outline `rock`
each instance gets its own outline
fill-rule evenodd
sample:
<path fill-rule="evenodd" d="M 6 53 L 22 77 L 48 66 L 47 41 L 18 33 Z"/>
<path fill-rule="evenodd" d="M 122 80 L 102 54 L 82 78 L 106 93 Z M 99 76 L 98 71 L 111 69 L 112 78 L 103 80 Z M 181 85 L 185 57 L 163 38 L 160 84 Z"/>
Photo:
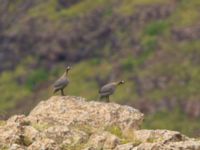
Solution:
<path fill-rule="evenodd" d="M 180 41 L 189 40 L 187 41 L 199 39 L 200 37 L 200 27 L 198 23 L 198 25 L 187 27 L 176 28 L 172 29 L 172 36 L 173 36 L 175 40 Z"/>
<path fill-rule="evenodd" d="M 167 144 L 166 147 L 167 148 L 170 150 L 173 149 L 173 150 L 177 149 L 190 150 L 200 150 L 200 141 L 193 140 L 189 140 L 189 141 L 174 142 L 172 144 L 172 142 Z"/>
<path fill-rule="evenodd" d="M 84 142 L 88 140 L 89 137 L 88 134 L 82 131 L 73 129 L 65 126 L 54 126 L 49 128 L 44 131 L 45 136 L 49 138 L 54 140 L 57 144 L 62 144 L 63 146 L 72 145 L 76 145 Z"/>
<path fill-rule="evenodd" d="M 31 150 L 98 150 L 96 149 L 115 150 L 170 150 L 183 149 L 200 150 L 200 140 L 189 138 L 176 131 L 162 130 L 151 130 L 139 129 L 140 126 L 143 120 L 143 114 L 131 107 L 119 105 L 114 103 L 92 102 L 88 102 L 84 99 L 79 97 L 72 97 L 68 96 L 64 97 L 54 96 L 48 100 L 40 102 L 31 112 L 28 116 L 22 115 L 16 115 L 8 119 L 4 124 L 0 126 L 0 149 L 22 150 L 26 149 Z"/>
<path fill-rule="evenodd" d="M 133 149 L 134 145 L 132 143 L 128 143 L 126 144 L 119 145 L 113 150 L 129 150 Z"/>
<path fill-rule="evenodd" d="M 53 140 L 45 138 L 46 139 L 42 139 L 39 141 L 37 141 L 32 144 L 28 147 L 28 150 L 60 150 L 60 148 L 58 146 Z"/>
<path fill-rule="evenodd" d="M 138 130 L 134 132 L 135 136 L 136 139 L 143 142 L 151 142 L 149 143 L 156 142 L 161 142 L 165 143 L 169 142 L 184 141 L 188 139 L 187 137 L 176 131 L 162 130 Z"/>
<path fill-rule="evenodd" d="M 12 144 L 9 149 L 12 150 L 24 150 L 26 148 L 17 144 Z"/>
<path fill-rule="evenodd" d="M 30 122 L 26 117 L 25 115 L 14 115 L 16 116 L 12 116 L 12 117 L 8 119 L 7 123 L 10 124 L 16 124 L 16 123 L 20 125 L 24 125 L 25 126 L 30 124 Z"/>
<path fill-rule="evenodd" d="M 166 144 L 160 143 L 143 143 L 136 147 L 130 150 L 158 150 L 156 149 L 161 150 L 200 150 L 200 141 L 190 140 L 186 141 L 176 142 L 171 142 Z"/>
<path fill-rule="evenodd" d="M 31 140 L 35 140 L 39 134 L 39 130 L 38 132 L 34 127 L 30 126 L 28 126 L 24 128 L 24 135 L 25 135 L 31 139 Z"/>
<path fill-rule="evenodd" d="M 165 145 L 164 144 L 156 143 L 143 143 L 138 146 L 131 149 L 132 150 L 165 150 L 166 147 L 164 147 Z"/>
<path fill-rule="evenodd" d="M 120 145 L 120 139 L 114 135 L 108 132 L 102 132 L 95 134 L 91 136 L 89 140 L 88 145 L 90 145 L 91 148 L 98 149 L 114 149 L 119 143 Z"/>
<path fill-rule="evenodd" d="M 95 128 L 101 128 L 109 126 L 116 125 L 120 127 L 121 129 L 125 130 L 125 129 L 134 131 L 134 130 L 139 128 L 143 120 L 143 114 L 141 113 L 137 110 L 131 107 L 127 106 L 123 106 L 113 103 L 104 103 L 96 102 L 90 101 L 92 102 L 86 102 L 85 99 L 78 97 L 68 97 L 70 96 L 62 97 L 58 97 L 54 96 L 47 101 L 43 101 L 38 104 L 31 112 L 29 116 L 29 117 L 38 122 L 41 122 L 53 125 L 53 124 L 60 125 L 68 125 L 66 126 L 73 125 L 86 125 L 91 126 Z"/>

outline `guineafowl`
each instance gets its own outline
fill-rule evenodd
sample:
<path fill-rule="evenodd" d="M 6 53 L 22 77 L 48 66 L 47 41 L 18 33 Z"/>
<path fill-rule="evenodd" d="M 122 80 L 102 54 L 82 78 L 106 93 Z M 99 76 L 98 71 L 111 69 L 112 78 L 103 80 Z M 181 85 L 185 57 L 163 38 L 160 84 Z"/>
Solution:
<path fill-rule="evenodd" d="M 55 93 L 59 91 L 61 91 L 61 95 L 64 96 L 64 88 L 69 84 L 68 73 L 71 68 L 69 65 L 66 69 L 64 74 L 56 81 L 55 82 L 53 85 L 53 93 Z"/>
<path fill-rule="evenodd" d="M 124 82 L 122 79 L 122 81 L 116 82 L 112 82 L 105 85 L 99 90 L 100 98 L 101 99 L 106 98 L 106 101 L 109 102 L 109 96 L 113 94 L 114 93 L 117 86 L 125 83 Z"/>

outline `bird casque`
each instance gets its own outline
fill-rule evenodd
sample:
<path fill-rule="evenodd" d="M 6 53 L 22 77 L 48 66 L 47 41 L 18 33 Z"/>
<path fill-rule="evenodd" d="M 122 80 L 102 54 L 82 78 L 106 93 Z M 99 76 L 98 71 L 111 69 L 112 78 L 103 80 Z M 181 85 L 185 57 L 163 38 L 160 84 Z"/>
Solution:
<path fill-rule="evenodd" d="M 104 98 L 106 98 L 106 101 L 109 102 L 109 96 L 113 94 L 115 91 L 117 86 L 125 83 L 123 80 L 122 81 L 116 82 L 112 82 L 105 85 L 99 90 L 100 98 L 100 100 Z"/>
<path fill-rule="evenodd" d="M 63 75 L 56 81 L 55 82 L 53 85 L 53 93 L 57 93 L 55 92 L 61 91 L 61 95 L 64 96 L 64 88 L 69 84 L 68 73 L 71 68 L 72 67 L 68 66 L 65 71 Z"/>

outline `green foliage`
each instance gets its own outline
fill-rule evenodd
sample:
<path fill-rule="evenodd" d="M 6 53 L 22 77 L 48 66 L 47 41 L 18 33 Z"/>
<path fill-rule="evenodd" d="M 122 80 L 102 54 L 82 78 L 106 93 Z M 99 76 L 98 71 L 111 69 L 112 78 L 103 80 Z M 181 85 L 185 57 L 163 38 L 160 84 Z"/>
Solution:
<path fill-rule="evenodd" d="M 48 78 L 48 74 L 46 70 L 42 69 L 38 69 L 34 71 L 29 74 L 27 79 L 26 82 L 26 86 L 29 90 L 33 90 L 36 86 L 42 82 L 46 81 Z"/>
<path fill-rule="evenodd" d="M 141 65 L 145 63 L 145 61 L 147 61 L 154 53 L 156 49 L 157 45 L 157 41 L 156 37 L 152 36 L 147 36 L 143 37 L 141 41 L 141 45 L 143 49 L 143 51 L 138 55 L 140 56 L 135 57 L 131 57 L 129 56 L 123 59 L 122 59 L 120 63 L 124 71 L 130 71 L 128 72 L 132 73 L 137 70 L 140 66 Z"/>
<path fill-rule="evenodd" d="M 109 4 L 109 2 L 105 0 L 94 0 L 96 1 L 90 0 L 83 0 L 85 1 L 80 1 L 79 3 L 68 9 L 66 9 L 60 12 L 60 15 L 64 17 L 69 16 L 67 17 L 72 17 L 70 16 L 74 17 L 79 16 L 88 12 L 93 9 L 97 7 L 100 7 L 102 5 Z"/>
<path fill-rule="evenodd" d="M 29 11 L 29 15 L 33 17 L 44 17 L 44 16 L 49 18 L 50 20 L 59 21 L 59 19 L 64 18 L 70 19 L 82 16 L 83 14 L 87 14 L 88 13 L 94 9 L 98 7 L 99 7 L 110 4 L 109 3 L 109 2 L 105 0 L 94 0 L 96 1 L 90 0 L 82 0 L 79 2 L 66 9 L 62 9 L 59 11 L 57 11 L 58 3 L 58 1 L 56 0 L 50 0 L 45 3 L 43 1 L 39 6 L 35 7 L 34 7 L 30 10 Z"/>
<path fill-rule="evenodd" d="M 142 142 L 134 137 L 134 133 L 132 131 L 125 133 L 121 132 L 123 131 L 117 126 L 113 125 L 111 126 L 109 126 L 105 128 L 105 131 L 107 131 L 114 135 L 115 135 L 119 138 L 120 138 L 122 144 L 131 143 L 135 146 L 139 145 L 139 144 Z"/>
<path fill-rule="evenodd" d="M 19 85 L 15 79 L 16 78 L 15 73 L 7 71 L 8 72 L 3 72 L 0 76 L 0 82 L 1 86 L 0 89 L 1 96 L 0 103 L 0 110 L 5 110 L 9 108 L 13 108 L 17 102 L 30 94 L 30 91 L 23 87 L 24 86 Z"/>
<path fill-rule="evenodd" d="M 145 63 L 145 61 L 146 61 L 153 55 L 156 50 L 157 44 L 157 38 L 153 36 L 145 36 L 141 41 L 141 45 L 143 49 L 143 50 L 137 58 L 136 57 L 134 64 L 135 62 L 135 66 L 139 66 Z"/>
<path fill-rule="evenodd" d="M 125 59 L 124 59 L 121 64 L 122 64 L 122 66 L 123 70 L 128 71 L 133 71 L 134 67 L 134 64 L 135 66 L 133 59 L 135 58 L 129 57 Z"/>
<path fill-rule="evenodd" d="M 96 66 L 101 64 L 101 59 L 99 58 L 95 58 L 90 60 L 90 64 Z"/>
<path fill-rule="evenodd" d="M 144 30 L 144 34 L 151 36 L 155 36 L 160 34 L 164 32 L 163 31 L 168 27 L 168 25 L 165 21 L 161 20 L 160 21 L 156 21 L 149 24 L 148 24 Z"/>
<path fill-rule="evenodd" d="M 155 50 L 155 49 L 157 45 L 157 41 L 156 37 L 148 36 L 146 36 L 146 38 L 145 36 L 141 42 L 142 48 L 143 46 L 144 52 L 143 51 L 142 55 L 147 56 L 149 53 L 150 52 L 154 50 Z"/>
<path fill-rule="evenodd" d="M 200 17 L 199 9 L 200 5 L 200 1 L 194 0 L 189 1 L 189 2 L 186 0 L 182 0 L 180 3 L 180 4 L 176 10 L 176 12 L 172 14 L 173 15 L 169 17 L 171 18 L 169 19 L 171 23 L 175 24 L 175 26 L 189 26 L 194 24 L 197 23 Z"/>
<path fill-rule="evenodd" d="M 105 130 L 115 135 L 120 138 L 123 138 L 123 134 L 121 130 L 118 126 L 108 126 Z"/>
<path fill-rule="evenodd" d="M 171 130 L 180 131 L 185 134 L 190 135 L 190 136 L 194 134 L 195 131 L 199 129 L 199 125 L 200 121 L 199 119 L 194 119 L 188 118 L 178 107 L 177 109 L 169 112 L 165 111 L 162 111 L 158 112 L 155 114 L 147 116 L 145 121 L 143 125 L 143 128 L 160 129 L 167 129 Z"/>

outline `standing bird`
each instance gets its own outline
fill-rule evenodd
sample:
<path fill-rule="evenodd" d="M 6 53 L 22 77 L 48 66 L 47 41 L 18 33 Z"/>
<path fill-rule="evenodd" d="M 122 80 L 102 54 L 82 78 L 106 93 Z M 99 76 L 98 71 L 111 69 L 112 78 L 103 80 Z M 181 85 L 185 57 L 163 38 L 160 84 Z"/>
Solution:
<path fill-rule="evenodd" d="M 64 96 L 64 91 L 63 91 L 65 87 L 69 84 L 69 80 L 67 76 L 69 71 L 71 68 L 72 67 L 68 66 L 65 71 L 65 72 L 53 85 L 53 91 L 54 89 L 53 93 L 55 93 L 59 91 L 60 90 L 61 91 L 61 95 Z"/>
<path fill-rule="evenodd" d="M 100 98 L 101 99 L 106 98 L 106 101 L 109 102 L 109 96 L 113 94 L 114 93 L 117 86 L 125 83 L 124 82 L 122 79 L 122 81 L 116 82 L 112 82 L 105 85 L 99 90 Z"/>

